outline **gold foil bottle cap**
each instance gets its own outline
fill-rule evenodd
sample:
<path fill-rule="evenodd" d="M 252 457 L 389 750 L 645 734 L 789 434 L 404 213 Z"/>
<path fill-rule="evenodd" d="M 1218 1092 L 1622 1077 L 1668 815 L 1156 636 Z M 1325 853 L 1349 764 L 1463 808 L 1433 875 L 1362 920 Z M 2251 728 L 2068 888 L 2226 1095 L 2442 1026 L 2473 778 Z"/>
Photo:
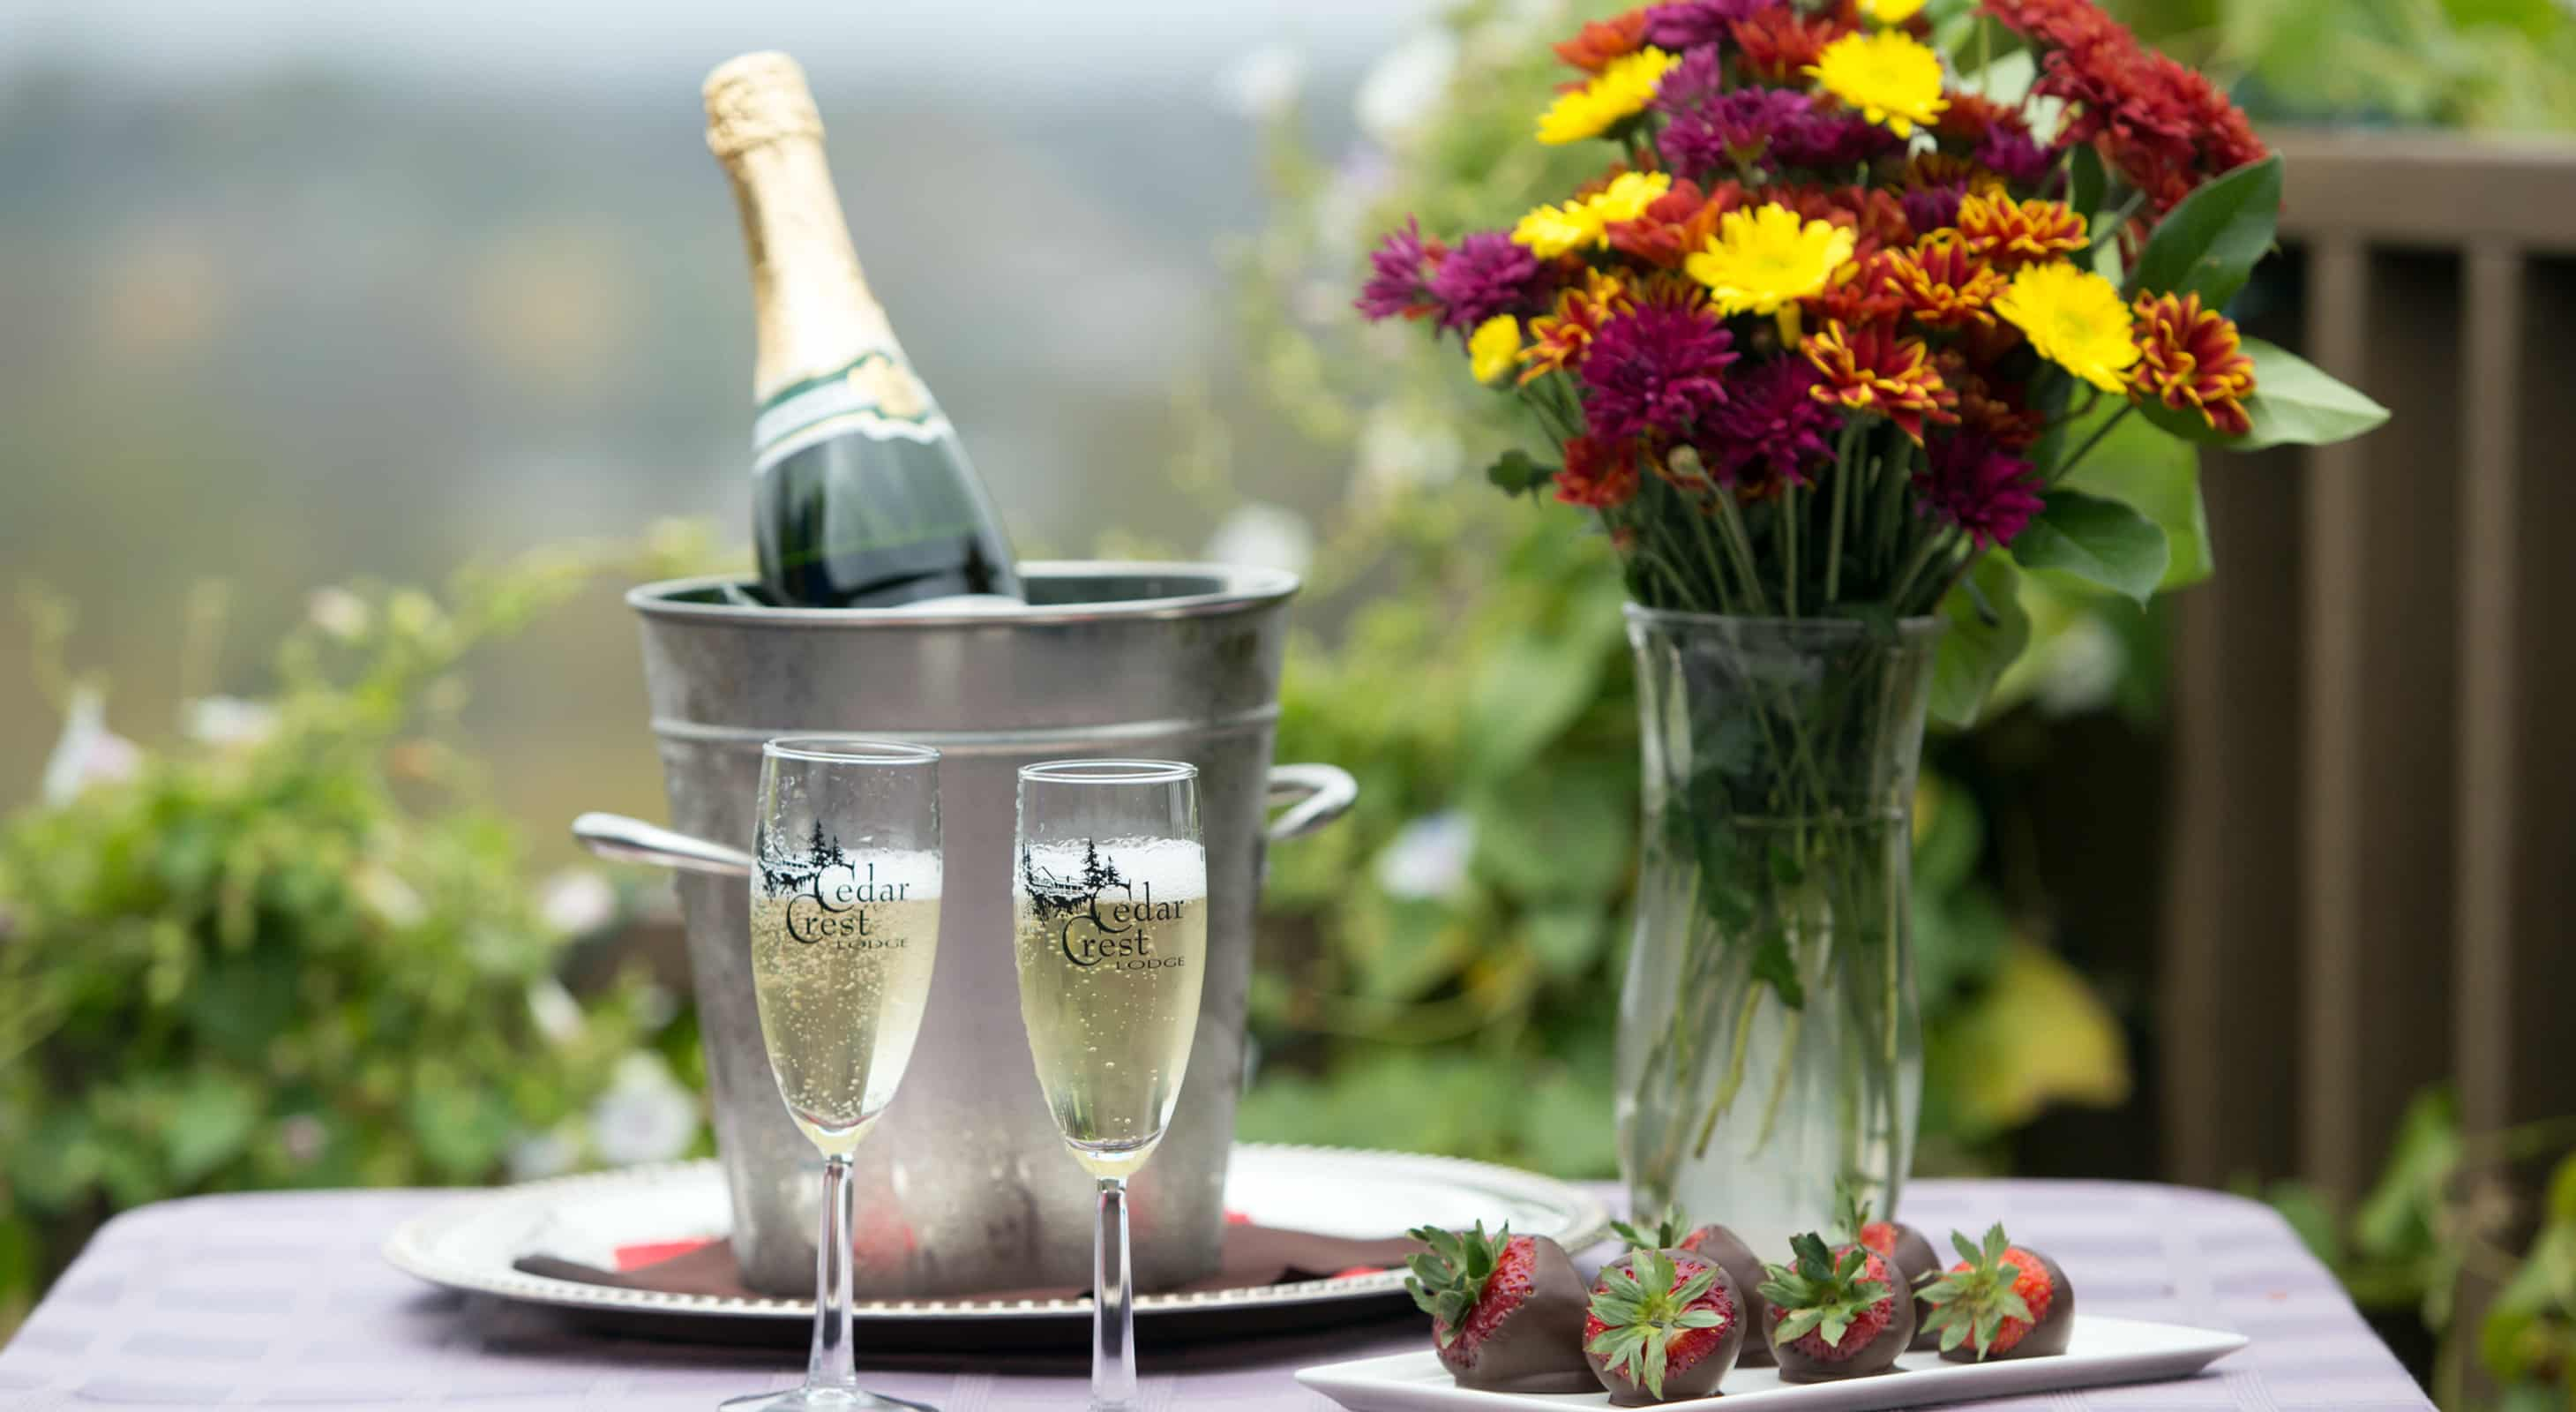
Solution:
<path fill-rule="evenodd" d="M 823 129 L 804 71 L 791 56 L 777 50 L 745 54 L 724 62 L 711 71 L 702 85 L 709 148 L 722 161 L 744 151 L 789 137 L 822 137 Z"/>

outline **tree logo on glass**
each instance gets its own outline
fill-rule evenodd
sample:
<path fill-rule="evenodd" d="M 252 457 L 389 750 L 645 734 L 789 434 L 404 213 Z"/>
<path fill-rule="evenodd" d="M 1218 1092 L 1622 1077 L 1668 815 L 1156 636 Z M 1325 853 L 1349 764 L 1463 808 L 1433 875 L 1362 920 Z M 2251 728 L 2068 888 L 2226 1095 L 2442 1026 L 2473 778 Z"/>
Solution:
<path fill-rule="evenodd" d="M 826 834 L 819 819 L 814 822 L 804 858 L 795 858 L 765 847 L 759 863 L 762 885 L 768 897 L 788 897 L 787 928 L 794 940 L 809 945 L 831 940 L 844 948 L 894 948 L 906 945 L 902 936 L 883 936 L 872 931 L 867 905 L 908 900 L 910 881 L 878 881 L 874 861 L 859 865 L 849 858 L 835 836 Z"/>
<path fill-rule="evenodd" d="M 1096 841 L 1086 840 L 1080 876 L 1065 878 L 1039 866 L 1024 843 L 1020 861 L 1023 885 L 1040 925 L 1054 927 L 1065 959 L 1085 969 L 1115 960 L 1121 970 L 1163 969 L 1183 965 L 1186 957 L 1157 955 L 1147 923 L 1181 920 L 1188 903 L 1153 899 L 1151 880 L 1141 883 L 1142 895 L 1097 848 Z"/>

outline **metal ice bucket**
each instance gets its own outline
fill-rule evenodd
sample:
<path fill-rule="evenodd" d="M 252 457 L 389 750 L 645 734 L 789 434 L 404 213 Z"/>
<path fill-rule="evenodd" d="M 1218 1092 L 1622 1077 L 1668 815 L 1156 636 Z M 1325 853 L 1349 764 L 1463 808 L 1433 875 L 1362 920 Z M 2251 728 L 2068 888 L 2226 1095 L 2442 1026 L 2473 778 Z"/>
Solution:
<path fill-rule="evenodd" d="M 1223 1218 L 1221 1196 L 1243 1066 L 1246 988 L 1264 843 L 1321 825 L 1350 804 L 1350 777 L 1329 767 L 1270 765 L 1290 573 L 1237 566 L 1066 562 L 1024 564 L 1027 607 L 956 614 L 763 608 L 726 602 L 720 577 L 673 581 L 633 589 L 627 600 L 641 617 L 648 689 L 674 828 L 703 839 L 750 848 L 761 741 L 790 732 L 854 730 L 940 748 L 945 868 L 940 946 L 929 1010 L 899 1095 L 857 1154 L 856 1281 L 862 1295 L 924 1297 L 1090 1282 L 1092 1183 L 1066 1155 L 1038 1089 L 1018 1007 L 1009 892 L 1018 766 L 1078 755 L 1177 758 L 1199 765 L 1209 891 L 1209 951 L 1198 1030 L 1179 1107 L 1162 1147 L 1134 1182 L 1131 1207 L 1140 1286 L 1166 1288 L 1215 1270 Z M 780 1296 L 811 1293 L 820 1159 L 785 1114 L 767 1065 L 749 971 L 745 882 L 683 873 L 679 881 L 722 1162 L 732 1191 L 734 1243 L 751 1286 Z M 1266 826 L 1267 806 L 1302 800 Z"/>

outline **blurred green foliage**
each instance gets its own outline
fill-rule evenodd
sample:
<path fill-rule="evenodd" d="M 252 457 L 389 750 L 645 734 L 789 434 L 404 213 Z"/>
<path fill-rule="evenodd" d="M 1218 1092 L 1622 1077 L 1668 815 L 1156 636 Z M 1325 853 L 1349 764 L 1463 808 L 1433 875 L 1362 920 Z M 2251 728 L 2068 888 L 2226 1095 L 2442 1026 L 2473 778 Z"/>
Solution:
<path fill-rule="evenodd" d="M 2576 12 L 2554 0 L 2129 0 L 2108 6 L 2160 47 L 2237 84 L 2237 97 L 2258 120 L 2376 122 L 2501 132 L 2562 133 L 2576 128 Z"/>
<path fill-rule="evenodd" d="M 2445 1085 L 2418 1092 L 2399 1121 L 2384 1170 L 2369 1194 L 2344 1217 L 2320 1191 L 2299 1182 L 2277 1182 L 2261 1193 L 2288 1217 L 2312 1250 L 2332 1267 L 2363 1310 L 2378 1320 L 2417 1320 L 2437 1345 L 2430 1380 L 2439 1404 L 2452 1411 L 2559 1412 L 2576 1404 L 2576 1118 L 2541 1121 L 2481 1134 L 2464 1133 L 2454 1093 Z"/>
<path fill-rule="evenodd" d="M 273 695 L 199 700 L 194 731 L 148 751 L 105 731 L 99 685 L 74 680 L 62 661 L 73 620 L 68 605 L 31 594 L 39 650 L 36 673 L 72 717 L 41 800 L 0 822 L 0 1329 L 112 1211 L 189 1193 L 260 1187 L 478 1183 L 499 1178 L 515 1143 L 577 1131 L 586 1107 L 621 1078 L 660 1023 L 637 983 L 617 982 L 584 1008 L 553 981 L 572 934 L 546 915 L 527 880 L 520 831 L 486 807 L 480 770 L 451 737 L 465 693 L 455 671 L 473 647 L 513 633 L 629 554 L 559 551 L 457 574 L 445 597 L 381 586 L 325 590 L 275 654 Z M 174 671 L 207 659 L 217 611 L 207 606 L 173 655 Z"/>

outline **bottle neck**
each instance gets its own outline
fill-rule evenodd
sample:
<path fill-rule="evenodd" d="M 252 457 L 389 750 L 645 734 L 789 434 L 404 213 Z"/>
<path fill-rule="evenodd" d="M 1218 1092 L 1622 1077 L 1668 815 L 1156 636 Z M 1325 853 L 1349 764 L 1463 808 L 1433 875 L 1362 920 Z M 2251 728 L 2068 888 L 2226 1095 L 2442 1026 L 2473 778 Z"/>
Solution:
<path fill-rule="evenodd" d="M 870 349 L 894 347 L 890 323 L 865 283 L 819 136 L 786 136 L 730 154 L 724 161 L 735 192 L 751 266 L 757 342 L 754 375 L 755 400 L 764 405 L 797 383 L 838 372 Z"/>

